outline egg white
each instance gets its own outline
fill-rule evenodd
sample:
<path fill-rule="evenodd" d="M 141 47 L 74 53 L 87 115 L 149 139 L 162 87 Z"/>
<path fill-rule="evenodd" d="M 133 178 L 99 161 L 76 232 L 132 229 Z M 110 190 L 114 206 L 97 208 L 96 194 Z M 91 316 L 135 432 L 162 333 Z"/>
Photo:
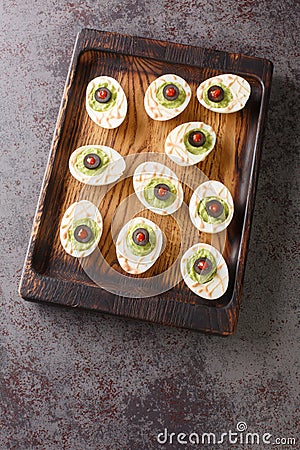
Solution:
<path fill-rule="evenodd" d="M 118 260 L 122 268 L 127 272 L 132 274 L 136 274 L 143 273 L 149 269 L 156 261 L 159 257 L 161 252 L 163 241 L 163 235 L 159 227 L 155 223 L 150 220 L 143 217 L 135 217 L 125 224 L 120 231 L 116 243 L 116 252 Z M 156 237 L 156 243 L 155 247 L 152 252 L 147 255 L 143 256 L 138 256 L 133 254 L 127 244 L 127 236 L 129 229 L 138 224 L 145 224 L 149 226 L 154 230 Z"/>
<path fill-rule="evenodd" d="M 119 127 L 125 119 L 127 112 L 127 99 L 124 91 L 118 81 L 111 77 L 107 76 L 99 76 L 90 81 L 87 87 L 86 92 L 86 109 L 89 116 L 95 123 L 103 128 L 109 129 L 113 129 Z M 108 83 L 114 86 L 117 93 L 117 97 L 116 104 L 111 108 L 106 111 L 95 111 L 89 104 L 89 96 L 94 87 L 103 83 Z"/>
<path fill-rule="evenodd" d="M 101 237 L 103 229 L 103 222 L 101 214 L 96 206 L 91 202 L 86 200 L 82 200 L 71 204 L 64 214 L 61 222 L 60 229 L 60 240 L 63 247 L 66 252 L 70 255 L 78 258 L 85 257 L 91 254 L 95 249 L 97 247 Z M 72 225 L 75 220 L 81 219 L 82 218 L 89 218 L 95 221 L 99 225 L 100 230 L 96 239 L 92 246 L 85 250 L 80 251 L 74 248 L 68 238 L 68 232 Z"/>
<path fill-rule="evenodd" d="M 190 87 L 186 81 L 182 78 L 177 75 L 173 74 L 166 74 L 155 79 L 148 87 L 145 94 L 144 99 L 144 106 L 147 113 L 153 120 L 162 121 L 170 120 L 180 114 L 187 106 L 191 98 L 191 91 Z M 160 86 L 165 83 L 172 83 L 176 82 L 182 86 L 186 94 L 186 98 L 182 105 L 178 107 L 169 109 L 165 107 L 159 103 L 156 97 L 156 93 Z"/>
<path fill-rule="evenodd" d="M 126 167 L 125 160 L 117 151 L 110 147 L 102 145 L 87 145 L 77 148 L 71 155 L 69 161 L 69 169 L 73 177 L 84 184 L 97 186 L 110 184 L 118 180 L 122 175 Z M 83 151 L 89 148 L 96 148 L 100 149 L 105 153 L 106 153 L 110 160 L 110 162 L 101 174 L 89 176 L 82 173 L 76 166 L 76 160 L 79 154 Z"/>
<path fill-rule="evenodd" d="M 211 126 L 202 122 L 188 122 L 178 126 L 172 130 L 168 135 L 165 142 L 165 152 L 169 158 L 177 164 L 181 166 L 190 166 L 198 163 L 204 160 L 213 149 L 215 145 L 216 141 L 216 134 Z M 197 155 L 190 153 L 186 148 L 184 142 L 184 138 L 185 134 L 194 129 L 203 129 L 211 135 L 212 139 L 212 144 L 210 148 L 204 153 Z"/>
<path fill-rule="evenodd" d="M 184 195 L 182 187 L 175 173 L 170 169 L 166 166 L 162 164 L 157 162 L 153 162 L 149 161 L 141 164 L 137 167 L 134 173 L 133 178 L 133 184 L 135 192 L 138 198 L 143 205 L 150 210 L 155 213 L 162 215 L 169 215 L 173 213 L 180 208 L 182 204 Z M 163 209 L 152 207 L 146 200 L 144 196 L 144 187 L 154 178 L 165 178 L 175 185 L 177 192 L 176 198 L 174 202 L 169 206 Z"/>
<path fill-rule="evenodd" d="M 251 93 L 251 89 L 250 85 L 247 80 L 239 76 L 232 74 L 222 74 L 217 76 L 207 79 L 201 83 L 197 89 L 197 98 L 201 105 L 210 110 L 214 112 L 221 113 L 231 113 L 236 112 L 244 108 L 248 100 Z M 221 83 L 228 88 L 231 92 L 233 96 L 232 100 L 226 107 L 222 108 L 215 108 L 209 105 L 204 101 L 203 96 L 203 92 L 208 86 L 217 85 Z"/>
<path fill-rule="evenodd" d="M 226 291 L 228 287 L 229 279 L 228 267 L 223 257 L 219 251 L 214 247 L 208 244 L 202 243 L 198 243 L 189 248 L 184 254 L 181 260 L 181 273 L 184 280 L 189 289 L 193 292 L 198 296 L 210 300 L 214 300 L 221 297 Z M 217 271 L 213 279 L 208 282 L 203 284 L 195 282 L 189 275 L 187 269 L 187 261 L 194 253 L 198 252 L 202 248 L 209 251 L 214 257 L 216 261 L 217 265 Z"/>
<path fill-rule="evenodd" d="M 220 182 L 214 180 L 210 180 L 203 183 L 199 186 L 195 190 L 191 198 L 189 206 L 189 210 L 190 218 L 195 227 L 199 230 L 203 232 L 210 233 L 218 233 L 222 231 L 227 228 L 231 221 L 234 213 L 234 203 L 230 192 L 226 186 Z M 198 213 L 198 206 L 200 202 L 203 198 L 208 196 L 212 196 L 220 198 L 226 202 L 229 208 L 229 213 L 227 218 L 224 222 L 220 223 L 208 223 L 202 220 L 202 219 Z"/>

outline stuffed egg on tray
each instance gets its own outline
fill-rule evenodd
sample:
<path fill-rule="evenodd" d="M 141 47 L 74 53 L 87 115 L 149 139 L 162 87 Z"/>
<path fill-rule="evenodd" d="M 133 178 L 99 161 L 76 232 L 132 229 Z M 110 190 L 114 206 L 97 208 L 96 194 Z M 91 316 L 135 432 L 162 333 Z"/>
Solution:
<path fill-rule="evenodd" d="M 116 244 L 116 252 L 119 263 L 125 271 L 131 274 L 138 274 L 146 272 L 156 261 L 160 255 L 163 242 L 163 234 L 159 227 L 152 221 L 143 217 L 137 217 L 132 219 L 123 226 L 118 236 Z"/>
<path fill-rule="evenodd" d="M 212 127 L 202 122 L 189 122 L 180 125 L 173 129 L 168 135 L 165 142 L 165 152 L 170 159 L 180 166 L 190 166 L 196 164 L 205 159 L 208 154 L 213 150 L 216 140 L 216 135 Z"/>
<path fill-rule="evenodd" d="M 157 162 L 149 162 L 151 161 L 140 164 L 135 171 L 133 177 L 133 184 L 136 195 L 143 205 L 151 211 L 161 215 L 166 215 L 174 213 L 175 211 L 179 209 L 183 201 L 183 192 L 182 187 L 175 173 L 165 165 Z"/>
<path fill-rule="evenodd" d="M 81 201 L 73 203 L 65 212 L 60 225 L 60 237 L 61 243 L 65 251 L 70 255 L 79 258 L 88 256 L 95 250 L 100 240 L 103 229 L 103 224 L 102 217 L 97 207 L 89 201 L 85 200 L 81 200 Z"/>
<path fill-rule="evenodd" d="M 118 180 L 122 175 L 126 167 L 124 159 L 115 149 L 102 145 L 86 145 L 75 150 L 71 155 L 69 161 L 69 169 L 74 178 L 85 184 L 98 186 L 112 183 Z"/>
<path fill-rule="evenodd" d="M 203 106 L 212 111 L 222 113 L 232 113 L 241 110 L 246 104 L 249 98 L 251 91 L 250 84 L 242 77 L 232 74 L 223 74 L 207 79 L 201 83 L 197 90 L 197 96 L 198 100 Z"/>
<path fill-rule="evenodd" d="M 144 106 L 147 113 L 153 120 L 161 121 L 165 121 L 173 118 L 180 114 L 187 106 L 191 98 L 191 90 L 187 82 L 182 78 L 174 74 L 166 74 L 154 80 L 147 89 L 144 99 Z"/>
<path fill-rule="evenodd" d="M 205 299 L 214 300 L 221 297 L 226 291 L 228 287 L 229 277 L 227 265 L 221 253 L 214 247 L 208 244 L 198 243 L 189 248 L 182 257 L 181 262 L 181 272 L 186 285 L 197 295 Z"/>
<path fill-rule="evenodd" d="M 114 78 L 107 76 L 99 76 L 89 82 L 86 91 L 86 109 L 91 119 L 98 125 L 107 129 L 113 129 L 119 127 L 126 117 L 127 111 L 127 98 L 120 84 Z"/>
<path fill-rule="evenodd" d="M 196 228 L 203 232 L 210 233 L 217 233 L 223 231 L 228 226 L 232 219 L 234 211 L 234 204 L 231 194 L 225 185 L 218 181 L 210 180 L 201 184 L 194 192 L 191 198 L 189 206 L 190 219 Z"/>

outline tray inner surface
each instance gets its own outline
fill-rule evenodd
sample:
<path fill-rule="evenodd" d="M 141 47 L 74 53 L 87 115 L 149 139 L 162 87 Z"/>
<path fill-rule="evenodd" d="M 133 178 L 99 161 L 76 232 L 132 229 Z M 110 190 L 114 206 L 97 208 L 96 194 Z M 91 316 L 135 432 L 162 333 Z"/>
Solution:
<path fill-rule="evenodd" d="M 262 88 L 258 78 L 245 76 L 251 85 L 252 93 L 246 106 L 242 111 L 231 114 L 220 114 L 214 113 L 201 106 L 196 98 L 196 90 L 200 82 L 219 73 L 211 69 L 189 66 L 96 50 L 86 50 L 80 55 L 69 97 L 62 131 L 45 200 L 41 222 L 33 255 L 33 267 L 39 273 L 52 277 L 94 286 L 94 282 L 88 277 L 77 260 L 67 255 L 61 246 L 59 238 L 59 225 L 65 210 L 82 195 L 83 188 L 98 206 L 104 221 L 104 228 L 99 247 L 107 262 L 116 270 L 124 273 L 118 264 L 110 230 L 111 222 L 116 208 L 128 195 L 133 194 L 132 178 L 123 179 L 111 189 L 100 204 L 97 203 L 97 188 L 86 187 L 72 177 L 68 169 L 69 156 L 78 147 L 89 144 L 101 144 L 113 147 L 123 155 L 154 151 L 164 153 L 164 142 L 169 132 L 178 125 L 185 122 L 198 120 L 210 124 L 216 132 L 217 140 L 215 148 L 205 160 L 197 165 L 208 178 L 218 180 L 225 184 L 231 192 L 235 203 L 235 214 L 226 234 L 226 241 L 223 255 L 228 265 L 230 277 L 230 283 L 226 294 L 218 301 L 207 301 L 196 296 L 181 282 L 168 295 L 184 293 L 185 300 L 206 304 L 210 306 L 221 306 L 229 302 L 232 296 L 248 190 L 253 160 L 258 119 L 261 104 Z M 85 108 L 85 93 L 88 82 L 93 78 L 102 74 L 112 76 L 120 82 L 128 98 L 128 111 L 126 119 L 118 129 L 106 130 L 99 127 L 89 118 Z M 164 122 L 152 121 L 145 112 L 143 104 L 144 94 L 151 81 L 164 73 L 174 73 L 184 78 L 189 84 L 192 90 L 192 98 L 186 110 L 174 119 Z M 149 271 L 143 275 L 149 277 L 162 273 L 176 258 L 179 251 L 181 235 L 175 220 L 171 216 L 163 217 L 144 210 L 142 215 L 156 221 L 168 238 L 164 252 Z M 199 237 L 199 241 L 211 243 L 212 236 L 202 233 Z M 184 185 L 185 203 L 189 202 L 192 191 Z M 193 226 L 190 221 L 186 226 L 186 232 Z"/>

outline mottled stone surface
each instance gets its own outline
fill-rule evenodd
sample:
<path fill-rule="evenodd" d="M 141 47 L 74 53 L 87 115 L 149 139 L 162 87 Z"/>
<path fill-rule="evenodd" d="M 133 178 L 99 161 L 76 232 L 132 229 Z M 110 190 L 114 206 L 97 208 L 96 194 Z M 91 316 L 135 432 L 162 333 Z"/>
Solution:
<path fill-rule="evenodd" d="M 3 0 L 0 4 L 0 44 L 1 139 L 0 168 L 1 190 L 0 204 L 2 255 L 0 266 L 1 317 L 0 326 L 0 450 L 93 450 L 144 450 L 162 448 L 197 448 L 201 446 L 167 445 L 159 446 L 155 436 L 166 427 L 171 432 L 225 432 L 236 427 L 237 421 L 246 421 L 250 432 L 269 432 L 275 437 L 296 437 L 299 430 L 299 412 L 296 401 L 299 394 L 299 333 L 297 311 L 300 296 L 297 274 L 296 214 L 299 209 L 299 193 L 296 167 L 299 136 L 295 119 L 299 116 L 295 94 L 297 70 L 297 1 L 261 0 L 184 1 L 114 0 L 107 1 Z M 26 303 L 18 298 L 17 290 L 29 235 L 76 34 L 83 26 L 245 53 L 271 59 L 276 65 L 264 145 L 239 324 L 235 336 L 226 339 L 144 323 L 104 316 L 90 312 Z M 200 448 L 250 448 L 244 444 L 227 444 Z M 292 448 L 284 445 L 275 448 Z"/>

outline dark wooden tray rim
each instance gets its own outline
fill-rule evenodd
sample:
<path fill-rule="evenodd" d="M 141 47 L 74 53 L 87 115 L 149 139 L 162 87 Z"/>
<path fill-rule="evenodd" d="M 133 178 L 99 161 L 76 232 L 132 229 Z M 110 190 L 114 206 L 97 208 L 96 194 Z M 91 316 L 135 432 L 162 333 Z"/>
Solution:
<path fill-rule="evenodd" d="M 263 129 L 269 99 L 273 67 L 272 62 L 260 58 L 168 42 L 90 29 L 84 29 L 78 34 L 68 74 L 48 162 L 39 199 L 18 293 L 26 300 L 61 304 L 67 306 L 88 308 L 107 313 L 150 321 L 172 326 L 182 327 L 225 336 L 232 334 L 236 327 L 240 305 L 244 272 L 254 205 L 262 143 Z M 214 308 L 199 304 L 192 304 L 168 299 L 163 295 L 146 299 L 132 299 L 115 296 L 98 287 L 88 286 L 67 280 L 48 277 L 35 271 L 32 262 L 33 254 L 39 227 L 44 208 L 44 202 L 51 174 L 54 159 L 58 148 L 66 113 L 70 88 L 73 82 L 79 57 L 84 52 L 89 50 L 98 50 L 153 59 L 157 60 L 202 67 L 210 67 L 221 72 L 230 72 L 257 78 L 262 88 L 262 99 L 260 109 L 256 143 L 247 198 L 245 216 L 241 240 L 243 244 L 240 249 L 232 300 L 224 306 Z"/>

